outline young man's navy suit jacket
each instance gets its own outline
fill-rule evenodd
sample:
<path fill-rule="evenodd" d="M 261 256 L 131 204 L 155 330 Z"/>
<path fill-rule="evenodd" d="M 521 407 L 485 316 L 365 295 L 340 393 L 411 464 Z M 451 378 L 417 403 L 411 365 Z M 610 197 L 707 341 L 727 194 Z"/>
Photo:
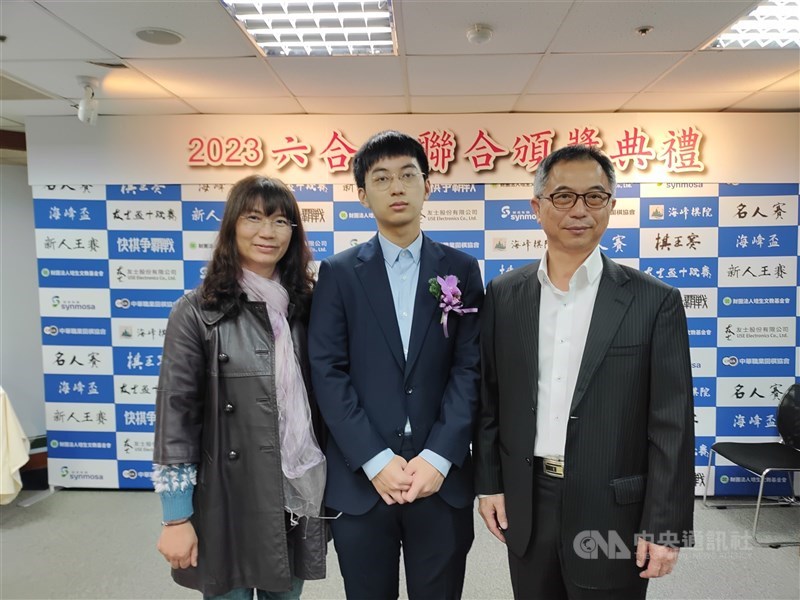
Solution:
<path fill-rule="evenodd" d="M 383 254 L 377 237 L 322 261 L 313 300 L 309 332 L 309 348 L 314 392 L 330 433 L 326 449 L 328 470 L 325 504 L 331 509 L 353 515 L 365 514 L 381 499 L 361 467 L 386 447 L 399 454 L 407 418 L 411 423 L 415 455 L 427 448 L 453 463 L 438 494 L 452 507 L 463 508 L 474 502 L 470 443 L 479 394 L 479 314 L 449 315 L 447 325 L 449 337 L 444 337 L 439 304 L 429 290 L 429 278 L 454 274 L 459 280 L 464 308 L 481 307 L 485 291 L 477 261 L 466 254 L 423 237 L 413 319 L 407 359 L 404 355 Z"/>

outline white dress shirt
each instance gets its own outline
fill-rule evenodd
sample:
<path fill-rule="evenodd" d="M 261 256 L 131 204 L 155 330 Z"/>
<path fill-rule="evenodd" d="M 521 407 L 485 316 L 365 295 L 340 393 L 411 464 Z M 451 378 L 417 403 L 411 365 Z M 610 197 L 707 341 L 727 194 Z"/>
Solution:
<path fill-rule="evenodd" d="M 538 350 L 538 393 L 536 433 L 534 455 L 541 457 L 564 457 L 567 428 L 571 404 L 579 372 L 603 268 L 599 247 L 596 248 L 570 278 L 568 291 L 559 290 L 549 279 L 547 265 L 547 254 L 541 259 L 537 275 L 541 284 Z"/>

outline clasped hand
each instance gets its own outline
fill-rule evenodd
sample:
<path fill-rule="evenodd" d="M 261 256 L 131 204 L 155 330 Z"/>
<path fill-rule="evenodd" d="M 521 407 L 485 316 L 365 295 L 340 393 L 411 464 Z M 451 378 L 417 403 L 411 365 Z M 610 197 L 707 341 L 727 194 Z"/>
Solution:
<path fill-rule="evenodd" d="M 426 497 L 438 492 L 444 480 L 443 476 L 436 468 L 419 456 L 407 461 L 400 456 L 395 456 L 372 480 L 373 485 L 387 505 L 410 503 L 417 499 Z"/>

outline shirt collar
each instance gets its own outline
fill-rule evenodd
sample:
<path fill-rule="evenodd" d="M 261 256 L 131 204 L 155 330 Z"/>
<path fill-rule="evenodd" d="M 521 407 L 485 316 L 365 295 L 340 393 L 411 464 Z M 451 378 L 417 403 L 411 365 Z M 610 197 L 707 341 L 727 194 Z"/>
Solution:
<path fill-rule="evenodd" d="M 379 232 L 378 235 L 378 240 L 382 250 L 385 261 L 390 266 L 396 262 L 400 253 L 404 249 L 391 242 Z M 414 263 L 418 263 L 420 259 L 423 238 L 421 232 L 418 236 L 405 250 L 408 250 L 412 257 Z"/>
<path fill-rule="evenodd" d="M 580 282 L 586 285 L 594 284 L 601 275 L 603 270 L 602 256 L 598 245 L 580 266 L 573 275 L 570 281 Z M 540 284 L 549 283 L 549 277 L 547 263 L 547 252 L 546 252 L 539 264 L 537 274 Z"/>

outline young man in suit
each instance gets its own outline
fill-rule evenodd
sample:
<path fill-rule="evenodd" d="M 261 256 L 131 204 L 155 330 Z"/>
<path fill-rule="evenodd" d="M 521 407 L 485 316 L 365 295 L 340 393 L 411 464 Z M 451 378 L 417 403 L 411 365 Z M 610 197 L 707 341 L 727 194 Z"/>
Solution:
<path fill-rule="evenodd" d="M 479 396 L 479 324 L 477 312 L 483 301 L 483 284 L 476 259 L 431 240 L 420 231 L 423 204 L 430 194 L 429 169 L 425 150 L 413 137 L 389 130 L 371 137 L 354 156 L 354 171 L 360 202 L 374 213 L 379 233 L 369 241 L 322 261 L 314 294 L 309 333 L 309 350 L 315 394 L 331 434 L 327 446 L 328 474 L 326 506 L 341 516 L 332 522 L 333 536 L 348 598 L 397 599 L 401 547 L 410 598 L 459 598 L 462 591 L 466 557 L 473 539 L 473 477 L 469 446 Z M 431 293 L 430 279 L 456 277 L 461 295 L 447 301 L 459 303 L 442 324 L 441 299 Z"/>
<path fill-rule="evenodd" d="M 692 383 L 686 320 L 680 292 L 637 270 L 613 263 L 600 253 L 599 244 L 614 206 L 615 171 L 610 160 L 595 147 L 573 146 L 554 151 L 537 168 L 532 206 L 549 242 L 543 260 L 495 278 L 488 287 L 482 319 L 482 393 L 474 447 L 479 511 L 491 533 L 506 543 L 515 598 L 644 598 L 648 579 L 671 573 L 681 545 L 690 545 L 694 496 Z"/>

